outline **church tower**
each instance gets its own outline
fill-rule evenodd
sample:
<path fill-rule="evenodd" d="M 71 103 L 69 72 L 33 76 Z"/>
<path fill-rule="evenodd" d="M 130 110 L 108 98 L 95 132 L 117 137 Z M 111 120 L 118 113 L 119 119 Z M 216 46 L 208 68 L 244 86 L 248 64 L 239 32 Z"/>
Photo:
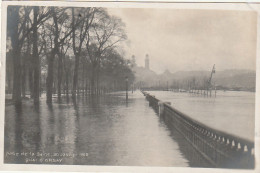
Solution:
<path fill-rule="evenodd" d="M 145 67 L 148 71 L 149 69 L 149 58 L 148 54 L 146 54 L 145 63 Z"/>

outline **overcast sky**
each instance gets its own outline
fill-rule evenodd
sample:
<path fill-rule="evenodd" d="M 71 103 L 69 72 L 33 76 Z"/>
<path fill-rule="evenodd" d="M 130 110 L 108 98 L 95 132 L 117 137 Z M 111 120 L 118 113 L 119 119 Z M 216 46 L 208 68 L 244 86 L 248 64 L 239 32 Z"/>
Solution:
<path fill-rule="evenodd" d="M 140 9 L 134 8 L 130 9 L 118 8 L 108 10 L 110 14 L 120 17 L 126 25 L 126 29 L 129 41 L 125 46 L 126 58 L 131 58 L 132 55 L 135 55 L 138 66 L 144 66 L 145 55 L 149 53 L 150 61 L 150 68 L 154 71 L 159 73 L 163 72 L 167 69 L 173 72 L 181 70 L 185 71 L 190 70 L 211 70 L 213 64 L 216 64 L 216 70 L 235 69 L 248 69 L 255 70 L 256 56 L 256 26 L 257 18 L 256 13 L 247 11 L 204 10 L 166 9 Z"/>

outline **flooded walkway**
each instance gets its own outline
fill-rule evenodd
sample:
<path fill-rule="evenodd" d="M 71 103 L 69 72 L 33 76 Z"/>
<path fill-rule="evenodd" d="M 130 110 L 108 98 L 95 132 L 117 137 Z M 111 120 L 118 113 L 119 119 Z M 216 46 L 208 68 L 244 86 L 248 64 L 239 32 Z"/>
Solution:
<path fill-rule="evenodd" d="M 79 100 L 77 106 L 65 103 L 59 104 L 54 102 L 51 107 L 46 105 L 45 98 L 41 98 L 41 104 L 38 109 L 34 107 L 32 102 L 28 101 L 24 102 L 21 108 L 16 108 L 12 105 L 6 106 L 5 115 L 5 153 L 13 151 L 20 152 L 51 153 L 67 154 L 59 164 L 102 165 L 127 166 L 189 166 L 189 161 L 184 157 L 178 144 L 171 135 L 170 131 L 164 123 L 159 118 L 140 92 L 129 93 L 128 103 L 125 99 L 125 93 L 115 93 L 104 96 L 83 99 Z M 26 157 L 5 156 L 5 163 L 42 163 L 37 160 L 36 162 L 28 160 Z M 45 158 L 51 157 L 46 155 Z"/>

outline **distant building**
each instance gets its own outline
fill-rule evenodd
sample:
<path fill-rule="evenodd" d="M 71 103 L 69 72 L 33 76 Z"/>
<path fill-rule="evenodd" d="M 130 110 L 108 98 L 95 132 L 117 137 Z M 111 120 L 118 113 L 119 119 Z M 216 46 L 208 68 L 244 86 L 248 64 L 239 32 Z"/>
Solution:
<path fill-rule="evenodd" d="M 145 63 L 145 67 L 148 71 L 150 69 L 149 66 L 149 58 L 148 54 L 146 54 Z"/>
<path fill-rule="evenodd" d="M 135 62 L 136 58 L 133 54 L 131 58 L 132 64 L 136 64 L 132 66 L 132 69 L 135 74 L 135 87 L 139 88 L 146 87 L 151 87 L 158 81 L 157 76 L 158 76 L 155 72 L 150 69 L 149 64 L 149 57 L 147 53 L 145 56 L 145 65 L 143 66 L 138 66 Z"/>

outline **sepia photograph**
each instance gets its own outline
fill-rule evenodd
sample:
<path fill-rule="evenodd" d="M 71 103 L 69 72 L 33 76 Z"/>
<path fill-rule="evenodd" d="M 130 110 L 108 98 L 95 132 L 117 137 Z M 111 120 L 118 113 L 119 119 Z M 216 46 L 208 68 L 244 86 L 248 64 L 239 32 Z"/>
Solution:
<path fill-rule="evenodd" d="M 1 79 L 4 84 L 2 99 L 4 104 L 3 165 L 62 165 L 164 167 L 211 168 L 243 170 L 256 170 L 256 100 L 257 38 L 259 14 L 251 5 L 241 4 L 247 10 L 188 8 L 125 7 L 116 7 L 99 5 L 79 6 L 70 5 L 22 4 L 6 4 L 6 19 L 2 19 L 6 32 L 1 34 L 5 41 L 1 46 L 5 56 Z M 260 5 L 256 7 L 260 10 Z"/>

